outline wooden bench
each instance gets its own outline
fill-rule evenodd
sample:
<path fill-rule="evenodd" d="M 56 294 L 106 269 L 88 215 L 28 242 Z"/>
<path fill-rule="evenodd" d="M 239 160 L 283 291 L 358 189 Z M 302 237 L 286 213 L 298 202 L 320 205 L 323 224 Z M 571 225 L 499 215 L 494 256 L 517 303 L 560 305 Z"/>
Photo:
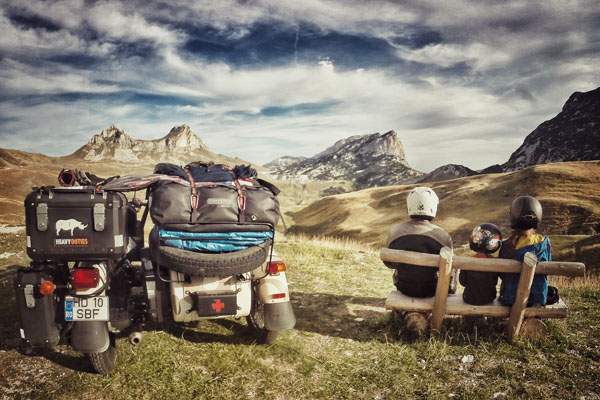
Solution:
<path fill-rule="evenodd" d="M 538 262 L 534 253 L 526 253 L 523 263 L 513 260 L 492 258 L 488 259 L 454 256 L 451 248 L 443 247 L 438 255 L 382 248 L 379 255 L 383 261 L 404 263 L 429 267 L 437 267 L 439 271 L 435 297 L 427 298 L 415 298 L 404 295 L 398 291 L 392 291 L 386 300 L 386 309 L 398 311 L 406 311 L 423 315 L 431 313 L 430 322 L 431 331 L 439 333 L 445 315 L 463 315 L 497 317 L 509 317 L 507 332 L 510 340 L 519 335 L 525 318 L 535 324 L 539 322 L 539 318 L 563 318 L 567 316 L 568 309 L 562 298 L 558 303 L 543 307 L 526 307 L 534 274 L 561 275 L 575 277 L 585 275 L 585 264 L 573 262 Z M 452 269 L 521 274 L 514 304 L 510 307 L 500 304 L 497 300 L 487 305 L 478 306 L 465 303 L 460 295 L 448 295 Z M 415 314 L 408 313 L 409 318 L 416 318 Z"/>

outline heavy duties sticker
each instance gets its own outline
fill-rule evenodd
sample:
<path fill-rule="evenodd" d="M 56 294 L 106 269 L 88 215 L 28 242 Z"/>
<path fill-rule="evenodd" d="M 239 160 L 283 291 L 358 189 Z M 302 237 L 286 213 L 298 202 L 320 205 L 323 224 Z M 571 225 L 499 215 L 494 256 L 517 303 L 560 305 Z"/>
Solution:
<path fill-rule="evenodd" d="M 56 238 L 55 241 L 55 246 L 87 246 L 88 244 L 88 239 L 86 238 Z"/>
<path fill-rule="evenodd" d="M 89 243 L 88 238 L 82 237 L 74 237 L 76 229 L 79 236 L 83 233 L 88 226 L 88 224 L 83 224 L 82 222 L 72 218 L 73 219 L 57 220 L 55 226 L 56 236 L 71 236 L 66 238 L 62 237 L 55 238 L 55 246 L 87 246 Z"/>

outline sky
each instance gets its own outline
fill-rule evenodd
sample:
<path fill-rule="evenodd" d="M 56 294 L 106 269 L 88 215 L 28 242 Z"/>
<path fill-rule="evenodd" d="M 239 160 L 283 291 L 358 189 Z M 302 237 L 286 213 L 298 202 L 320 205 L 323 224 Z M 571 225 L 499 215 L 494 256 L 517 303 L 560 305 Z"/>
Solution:
<path fill-rule="evenodd" d="M 136 139 L 155 139 L 165 136 L 172 127 L 187 124 L 212 151 L 240 158 L 261 165 L 283 155 L 311 157 L 345 137 L 395 130 L 404 147 L 408 164 L 426 173 L 449 162 L 477 169 L 505 162 L 539 124 L 557 115 L 572 92 L 585 92 L 600 87 L 600 4 L 597 0 L 479 1 L 418 0 L 396 1 L 314 0 L 200 1 L 50 1 L 0 0 L 0 147 L 58 156 L 70 154 L 113 123 Z"/>

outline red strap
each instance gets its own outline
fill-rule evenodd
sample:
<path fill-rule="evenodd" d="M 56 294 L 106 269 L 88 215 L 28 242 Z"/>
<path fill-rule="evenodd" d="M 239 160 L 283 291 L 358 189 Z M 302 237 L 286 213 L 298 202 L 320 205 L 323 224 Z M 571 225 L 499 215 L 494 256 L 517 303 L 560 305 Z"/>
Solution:
<path fill-rule="evenodd" d="M 236 187 L 238 195 L 238 205 L 241 210 L 245 210 L 246 206 L 246 199 L 243 192 L 242 188 L 238 180 L 236 179 L 235 178 L 234 183 Z"/>
<path fill-rule="evenodd" d="M 195 181 L 192 175 L 189 170 L 189 166 L 185 166 L 184 169 L 190 181 L 191 192 L 190 199 L 191 208 L 194 209 L 198 207 L 199 203 L 199 198 L 197 192 L 196 186 L 195 185 Z"/>

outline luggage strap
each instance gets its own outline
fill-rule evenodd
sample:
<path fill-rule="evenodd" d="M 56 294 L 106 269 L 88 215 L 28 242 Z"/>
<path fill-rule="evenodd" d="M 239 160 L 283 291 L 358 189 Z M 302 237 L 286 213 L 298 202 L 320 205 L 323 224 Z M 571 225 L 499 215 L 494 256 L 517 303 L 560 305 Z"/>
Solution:
<path fill-rule="evenodd" d="M 189 165 L 184 166 L 184 170 L 188 177 L 190 181 L 191 194 L 190 197 L 190 202 L 192 210 L 196 209 L 197 208 L 199 204 L 199 200 L 197 190 L 195 185 L 195 181 L 189 169 L 190 169 Z"/>
<path fill-rule="evenodd" d="M 240 211 L 239 216 L 239 222 L 243 223 L 245 219 L 244 214 L 246 207 L 246 198 L 243 191 L 238 179 L 237 179 L 233 170 L 227 165 L 221 164 L 220 167 L 228 170 L 232 175 L 234 184 L 238 195 L 237 199 L 238 207 Z M 199 198 L 196 187 L 194 179 L 190 171 L 190 165 L 185 165 L 184 170 L 188 177 L 190 182 L 191 193 L 190 198 L 190 202 L 192 210 L 192 214 L 199 205 Z M 210 163 L 207 167 L 207 171 L 214 165 Z"/>
<path fill-rule="evenodd" d="M 233 182 L 236 188 L 238 195 L 237 202 L 238 200 L 238 206 L 241 211 L 240 216 L 240 222 L 244 222 L 243 219 L 243 212 L 246 208 L 246 198 L 243 191 L 238 179 L 234 171 L 230 166 L 223 164 L 210 164 L 206 167 L 208 172 L 212 166 L 218 166 L 230 172 L 233 178 Z"/>

